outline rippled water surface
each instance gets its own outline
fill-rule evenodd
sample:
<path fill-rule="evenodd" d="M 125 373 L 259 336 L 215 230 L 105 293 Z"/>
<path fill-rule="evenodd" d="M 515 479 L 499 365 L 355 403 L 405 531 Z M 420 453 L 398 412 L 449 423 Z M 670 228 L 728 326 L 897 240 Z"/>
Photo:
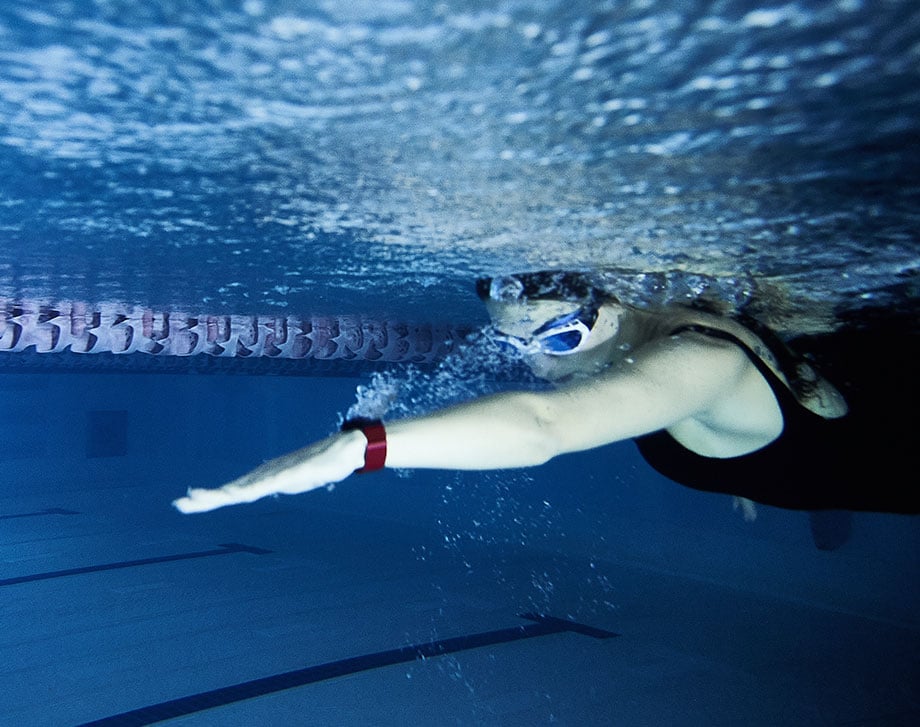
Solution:
<path fill-rule="evenodd" d="M 909 0 L 813 2 L 599 2 L 378 0 L 184 3 L 77 0 L 40 3 L 5 1 L 0 17 L 0 296 L 41 296 L 234 310 L 369 311 L 472 320 L 481 315 L 469 282 L 477 274 L 553 266 L 607 269 L 639 298 L 702 286 L 742 303 L 757 294 L 777 309 L 819 316 L 894 292 L 893 305 L 907 305 L 915 296 L 920 176 L 920 6 Z M 663 289 L 657 273 L 676 271 Z"/>

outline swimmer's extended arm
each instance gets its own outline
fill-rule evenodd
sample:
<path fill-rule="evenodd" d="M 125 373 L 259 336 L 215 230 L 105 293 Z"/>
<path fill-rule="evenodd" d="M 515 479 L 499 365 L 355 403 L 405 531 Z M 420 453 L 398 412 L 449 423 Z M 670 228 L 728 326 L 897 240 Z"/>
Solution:
<path fill-rule="evenodd" d="M 420 417 L 387 423 L 387 467 L 422 468 L 481 470 L 539 465 L 559 454 L 588 449 L 665 428 L 707 409 L 742 376 L 748 361 L 739 348 L 721 343 L 669 339 L 649 345 L 635 361 L 586 381 L 549 392 L 509 392 L 486 397 Z M 200 512 L 231 504 L 255 501 L 268 495 L 300 493 L 340 481 L 362 466 L 366 439 L 360 431 L 342 432 L 305 448 L 266 463 L 249 474 L 216 490 L 194 489 L 173 504 L 183 512 Z"/>

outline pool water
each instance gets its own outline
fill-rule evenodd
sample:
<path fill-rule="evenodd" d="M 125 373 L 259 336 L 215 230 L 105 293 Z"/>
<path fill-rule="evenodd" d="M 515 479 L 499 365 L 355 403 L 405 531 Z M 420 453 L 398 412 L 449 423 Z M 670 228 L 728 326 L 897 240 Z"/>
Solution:
<path fill-rule="evenodd" d="M 331 433 L 348 412 L 406 416 L 503 388 L 540 385 L 478 334 L 487 321 L 472 285 L 477 275 L 546 268 L 590 270 L 621 298 L 640 307 L 703 298 L 760 318 L 786 337 L 827 332 L 842 324 L 906 334 L 884 353 L 910 360 L 916 350 L 920 11 L 908 0 L 812 2 L 646 2 L 214 0 L 200 7 L 164 1 L 62 0 L 40 4 L 9 0 L 0 7 L 0 597 L 0 724 L 375 725 L 914 725 L 920 712 L 920 528 L 915 517 L 854 513 L 846 542 L 821 550 L 808 514 L 762 507 L 749 523 L 727 498 L 684 489 L 652 472 L 628 442 L 554 460 L 541 468 L 500 472 L 388 471 L 351 478 L 329 490 L 183 517 L 169 505 L 190 486 L 217 486 L 264 461 Z"/>

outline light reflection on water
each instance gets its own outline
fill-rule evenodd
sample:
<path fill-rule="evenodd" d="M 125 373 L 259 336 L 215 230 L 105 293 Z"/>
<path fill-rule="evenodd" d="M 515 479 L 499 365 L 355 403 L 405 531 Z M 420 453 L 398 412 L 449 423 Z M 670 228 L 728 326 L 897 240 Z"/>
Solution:
<path fill-rule="evenodd" d="M 614 268 L 625 276 L 673 270 L 713 276 L 730 299 L 756 278 L 773 305 L 809 320 L 828 316 L 831 308 L 902 282 L 917 268 L 917 119 L 920 13 L 911 2 L 803 2 L 775 7 L 748 2 L 447 2 L 286 3 L 280 10 L 261 2 L 216 3 L 202 13 L 100 0 L 35 8 L 13 1 L 0 8 L 0 163 L 6 182 L 0 201 L 0 295 L 52 295 L 93 301 L 120 298 L 143 304 L 191 304 L 243 313 L 273 310 L 430 312 L 433 299 L 444 316 L 476 317 L 469 282 L 478 273 L 545 267 Z"/>

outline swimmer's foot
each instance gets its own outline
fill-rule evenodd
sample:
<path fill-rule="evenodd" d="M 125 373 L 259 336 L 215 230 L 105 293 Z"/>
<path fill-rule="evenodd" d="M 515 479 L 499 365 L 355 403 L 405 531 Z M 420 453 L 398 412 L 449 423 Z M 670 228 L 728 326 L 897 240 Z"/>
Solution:
<path fill-rule="evenodd" d="M 824 511 L 813 511 L 809 513 L 810 527 L 814 543 L 818 549 L 828 551 L 837 549 L 848 541 L 852 527 L 852 513 L 848 511 L 836 510 L 826 510 Z"/>

